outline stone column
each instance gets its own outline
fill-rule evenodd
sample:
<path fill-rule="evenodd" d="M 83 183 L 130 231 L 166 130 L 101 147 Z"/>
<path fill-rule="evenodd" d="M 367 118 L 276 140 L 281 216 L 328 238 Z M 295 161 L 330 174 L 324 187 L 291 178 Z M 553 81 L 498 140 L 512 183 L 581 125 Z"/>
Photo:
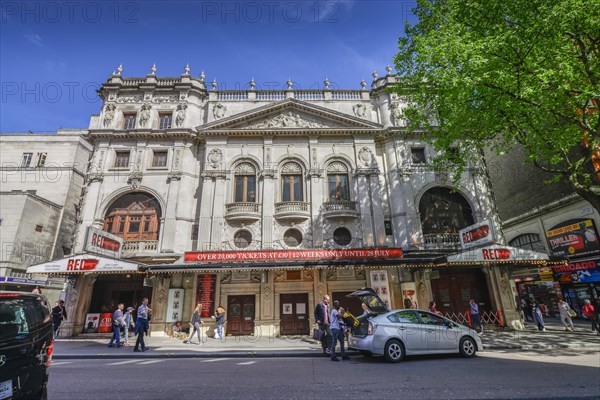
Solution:
<path fill-rule="evenodd" d="M 165 336 L 167 327 L 166 316 L 168 296 L 168 292 L 170 287 L 171 278 L 164 275 L 159 279 L 159 285 L 153 289 L 152 298 L 152 303 L 150 307 L 152 310 L 152 318 L 150 322 L 150 332 L 151 336 Z"/>
<path fill-rule="evenodd" d="M 175 240 L 177 233 L 176 219 L 177 205 L 179 194 L 181 178 L 181 172 L 171 172 L 168 176 L 169 185 L 168 190 L 164 222 L 164 226 L 162 238 L 162 245 L 160 249 L 161 252 L 169 253 L 173 253 L 174 249 Z"/>
<path fill-rule="evenodd" d="M 369 174 L 363 171 L 357 170 L 356 175 L 357 185 L 358 189 L 357 198 L 360 213 L 363 239 L 363 245 L 367 247 L 372 247 L 375 243 L 375 236 L 373 228 L 372 209 L 370 190 L 370 185 Z"/>
<path fill-rule="evenodd" d="M 210 250 L 212 239 L 211 235 L 212 231 L 212 215 L 215 180 L 211 176 L 203 174 L 204 181 L 202 187 L 202 192 L 200 204 L 200 209 L 198 225 L 199 229 L 198 236 L 198 248 L 201 250 Z"/>
<path fill-rule="evenodd" d="M 320 209 L 323 202 L 323 190 L 322 183 L 323 169 L 319 166 L 317 153 L 318 137 L 310 137 L 309 140 L 311 163 L 308 173 L 309 179 L 309 197 L 311 212 L 311 223 L 313 246 L 315 248 L 323 248 L 323 227 L 320 214 Z"/>
<path fill-rule="evenodd" d="M 69 286 L 65 303 L 68 316 L 68 320 L 62 324 L 61 330 L 61 334 L 71 336 L 81 334 L 84 328 L 86 316 L 90 306 L 94 284 L 98 275 L 75 275 Z"/>
<path fill-rule="evenodd" d="M 490 288 L 490 295 L 494 300 L 495 310 L 491 310 L 495 313 L 499 310 L 503 318 L 503 325 L 510 327 L 520 326 L 520 324 L 512 324 L 516 321 L 520 321 L 520 313 L 517 311 L 513 301 L 513 295 L 510 287 L 510 283 L 507 271 L 503 271 L 498 267 L 484 267 L 484 271 L 488 278 L 488 284 Z"/>
<path fill-rule="evenodd" d="M 369 176 L 370 184 L 370 196 L 372 205 L 373 221 L 374 243 L 375 246 L 384 246 L 386 242 L 386 237 L 385 233 L 383 209 L 381 198 L 381 190 L 379 180 L 379 173 L 374 173 Z"/>

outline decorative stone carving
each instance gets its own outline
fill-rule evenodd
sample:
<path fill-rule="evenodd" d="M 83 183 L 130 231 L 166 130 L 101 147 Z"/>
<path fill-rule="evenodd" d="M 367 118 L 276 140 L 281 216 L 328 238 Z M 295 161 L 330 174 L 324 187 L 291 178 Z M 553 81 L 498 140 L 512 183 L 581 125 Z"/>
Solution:
<path fill-rule="evenodd" d="M 278 115 L 274 117 L 249 124 L 241 128 L 244 129 L 258 129 L 281 128 L 334 128 L 339 126 L 329 122 L 320 120 L 296 113 L 295 115 L 292 111 L 288 111 L 287 113 Z"/>
<path fill-rule="evenodd" d="M 301 166 L 297 163 L 293 162 L 287 162 L 282 168 L 281 173 L 284 174 L 302 174 L 302 170 Z"/>
<path fill-rule="evenodd" d="M 210 167 L 214 169 L 218 168 L 221 163 L 223 159 L 223 154 L 221 150 L 219 149 L 213 149 L 208 153 L 207 160 L 208 162 Z"/>
<path fill-rule="evenodd" d="M 143 95 L 141 94 L 132 94 L 130 95 L 123 95 L 118 97 L 116 102 L 119 103 L 141 103 L 143 99 Z"/>
<path fill-rule="evenodd" d="M 238 164 L 237 164 L 235 168 L 235 174 L 238 175 L 252 175 L 256 174 L 256 169 L 253 164 L 252 164 L 248 162 L 243 162 Z"/>
<path fill-rule="evenodd" d="M 181 180 L 182 176 L 182 172 L 180 171 L 176 171 L 172 172 L 169 172 L 167 177 L 168 181 Z"/>
<path fill-rule="evenodd" d="M 231 281 L 232 274 L 231 271 L 226 271 L 228 272 L 224 272 L 221 274 L 220 283 L 222 284 L 226 283 L 230 283 Z"/>
<path fill-rule="evenodd" d="M 285 281 L 286 276 L 285 271 L 275 271 L 274 282 L 280 282 Z"/>
<path fill-rule="evenodd" d="M 305 281 L 314 281 L 314 274 L 312 270 L 302 270 L 302 280 Z"/>
<path fill-rule="evenodd" d="M 219 119 L 224 117 L 227 111 L 227 107 L 226 105 L 221 103 L 218 103 L 214 106 L 213 111 L 213 115 L 215 119 Z"/>
<path fill-rule="evenodd" d="M 179 99 L 180 100 L 185 100 L 187 98 L 188 94 L 184 92 L 182 92 L 181 94 L 180 92 Z"/>
<path fill-rule="evenodd" d="M 163 303 L 166 297 L 166 292 L 164 288 L 161 288 L 158 292 L 157 297 L 159 301 L 159 303 Z"/>
<path fill-rule="evenodd" d="M 364 167 L 368 167 L 372 165 L 374 161 L 374 156 L 371 151 L 368 147 L 364 147 L 359 150 L 358 156 L 360 164 Z"/>
<path fill-rule="evenodd" d="M 187 107 L 187 104 L 182 103 L 178 105 L 176 109 L 176 118 L 175 122 L 177 127 L 178 127 L 182 126 L 185 119 Z"/>
<path fill-rule="evenodd" d="M 90 183 L 95 181 L 102 182 L 104 178 L 104 174 L 100 172 L 93 172 L 88 174 L 88 180 Z"/>
<path fill-rule="evenodd" d="M 112 122 L 114 118 L 115 114 L 116 106 L 115 104 L 107 104 L 105 107 L 103 123 L 104 127 L 108 127 Z"/>
<path fill-rule="evenodd" d="M 135 171 L 131 173 L 130 173 L 128 177 L 128 180 L 130 185 L 134 190 L 138 189 L 143 177 L 143 173 L 139 171 Z"/>
<path fill-rule="evenodd" d="M 360 103 L 356 103 L 352 108 L 354 115 L 361 118 L 365 117 L 367 109 L 367 108 L 364 104 Z"/>
<path fill-rule="evenodd" d="M 263 291 L 263 296 L 266 298 L 264 299 L 269 299 L 271 295 L 271 291 L 270 287 L 266 286 Z"/>
<path fill-rule="evenodd" d="M 252 272 L 250 278 L 250 282 L 253 283 L 260 283 L 261 281 L 261 272 Z"/>
<path fill-rule="evenodd" d="M 171 103 L 176 102 L 179 100 L 177 94 L 173 94 L 169 95 L 154 95 L 152 99 L 153 104 L 154 103 Z"/>
<path fill-rule="evenodd" d="M 326 271 L 326 281 L 336 281 L 337 279 L 337 272 L 335 269 L 331 269 Z"/>
<path fill-rule="evenodd" d="M 180 166 L 181 150 L 179 149 L 175 149 L 174 153 L 173 164 L 173 169 L 178 170 L 179 170 Z"/>
<path fill-rule="evenodd" d="M 140 125 L 140 126 L 144 127 L 149 120 L 150 118 L 150 109 L 153 107 L 148 103 L 142 104 L 139 121 Z"/>
<path fill-rule="evenodd" d="M 358 280 L 364 280 L 366 279 L 366 275 L 365 270 L 355 270 L 355 279 Z"/>
<path fill-rule="evenodd" d="M 327 172 L 330 173 L 344 173 L 348 172 L 348 167 L 343 163 L 339 161 L 333 161 L 327 165 Z"/>

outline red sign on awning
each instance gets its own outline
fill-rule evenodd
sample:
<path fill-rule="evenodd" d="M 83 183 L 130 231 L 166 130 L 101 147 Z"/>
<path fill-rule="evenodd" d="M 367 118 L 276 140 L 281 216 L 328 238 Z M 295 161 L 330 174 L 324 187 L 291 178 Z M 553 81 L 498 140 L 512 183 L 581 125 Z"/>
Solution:
<path fill-rule="evenodd" d="M 273 250 L 251 251 L 216 251 L 194 252 L 186 252 L 184 256 L 184 262 L 191 263 L 211 263 L 234 262 L 259 262 L 294 261 L 327 261 L 346 260 L 369 259 L 398 259 L 402 258 L 402 249 L 398 248 L 371 248 L 367 249 L 317 249 L 295 250 Z"/>

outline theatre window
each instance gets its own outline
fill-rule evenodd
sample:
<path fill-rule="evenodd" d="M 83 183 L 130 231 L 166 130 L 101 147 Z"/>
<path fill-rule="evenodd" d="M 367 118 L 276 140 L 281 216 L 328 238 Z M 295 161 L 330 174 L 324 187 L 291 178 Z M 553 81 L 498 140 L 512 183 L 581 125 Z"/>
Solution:
<path fill-rule="evenodd" d="M 157 200 L 153 197 L 144 193 L 133 193 L 122 196 L 118 199 L 110 206 L 104 219 L 104 223 L 103 230 L 114 234 L 121 237 L 127 241 L 137 241 L 141 240 L 154 241 L 158 240 L 159 226 L 161 211 Z"/>
<path fill-rule="evenodd" d="M 330 201 L 350 200 L 349 182 L 348 175 L 348 168 L 343 162 L 335 161 L 329 164 L 327 168 L 328 190 Z"/>
<path fill-rule="evenodd" d="M 509 242 L 509 245 L 515 247 L 533 251 L 542 252 L 546 252 L 543 242 L 541 240 L 539 235 L 535 233 L 529 233 L 527 234 L 523 234 L 516 237 Z"/>
<path fill-rule="evenodd" d="M 244 162 L 237 165 L 235 171 L 234 203 L 252 203 L 256 202 L 256 168 L 250 163 Z"/>
<path fill-rule="evenodd" d="M 282 202 L 303 201 L 302 169 L 299 164 L 292 162 L 287 162 L 282 168 L 281 176 L 282 186 Z"/>
<path fill-rule="evenodd" d="M 431 234 L 456 234 L 461 229 L 474 223 L 471 207 L 463 196 L 458 193 L 452 192 L 449 188 L 437 187 L 429 190 L 423 195 L 419 204 L 419 210 L 421 217 L 422 230 L 424 235 Z"/>

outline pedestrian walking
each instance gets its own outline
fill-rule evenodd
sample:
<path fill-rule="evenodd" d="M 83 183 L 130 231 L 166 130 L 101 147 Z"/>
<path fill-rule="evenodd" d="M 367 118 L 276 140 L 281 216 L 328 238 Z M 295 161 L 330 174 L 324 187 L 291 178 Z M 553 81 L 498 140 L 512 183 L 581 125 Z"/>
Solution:
<path fill-rule="evenodd" d="M 582 308 L 582 314 L 586 317 L 591 320 L 591 326 L 592 332 L 595 332 L 600 335 L 600 323 L 598 320 L 598 314 L 594 307 L 589 299 L 586 299 Z"/>
<path fill-rule="evenodd" d="M 152 311 L 148 306 L 148 298 L 143 298 L 142 303 L 138 308 L 137 315 L 134 332 L 137 336 L 136 342 L 133 352 L 147 351 L 148 349 L 145 344 L 144 339 L 144 335 L 148 333 L 149 325 L 148 319 Z"/>
<path fill-rule="evenodd" d="M 128 342 L 129 334 L 129 330 L 135 328 L 134 319 L 132 313 L 134 309 L 133 307 L 128 307 L 125 313 L 123 318 L 124 322 L 124 330 L 123 341 L 125 346 L 129 346 L 129 340 Z"/>
<path fill-rule="evenodd" d="M 565 327 L 565 331 L 574 331 L 574 327 L 573 322 L 571 318 L 571 314 L 574 313 L 570 307 L 568 303 L 561 299 L 559 299 L 558 303 L 558 307 L 561 321 Z"/>
<path fill-rule="evenodd" d="M 62 322 L 66 322 L 67 320 L 67 313 L 64 300 L 59 300 L 59 306 L 61 307 L 62 317 L 60 326 L 61 324 L 62 326 Z M 59 338 L 61 332 L 60 327 L 59 325 L 59 329 L 57 332 L 56 338 Z"/>
<path fill-rule="evenodd" d="M 214 338 L 217 339 L 222 339 L 223 337 L 223 326 L 225 323 L 225 310 L 222 306 L 218 306 L 216 310 L 215 315 L 212 315 L 216 322 L 217 326 L 215 330 L 215 334 Z"/>
<path fill-rule="evenodd" d="M 528 322 L 533 322 L 533 317 L 531 304 L 527 301 L 525 299 L 521 298 L 521 307 L 523 311 L 525 317 L 525 321 Z"/>
<path fill-rule="evenodd" d="M 188 344 L 192 344 L 192 338 L 197 331 L 198 340 L 198 344 L 203 344 L 200 327 L 203 323 L 201 319 L 202 307 L 202 303 L 197 303 L 197 305 L 192 316 L 190 323 L 190 329 L 191 333 L 188 340 Z M 192 330 L 193 327 L 193 332 Z"/>
<path fill-rule="evenodd" d="M 545 326 L 543 315 L 543 314 L 539 306 L 536 302 L 532 302 L 532 310 L 534 322 L 537 326 L 539 331 L 545 332 L 546 331 Z"/>
<path fill-rule="evenodd" d="M 320 342 L 321 340 L 322 351 L 324 355 L 330 353 L 331 335 L 330 326 L 329 305 L 330 297 L 326 294 L 323 298 L 322 302 L 318 303 L 315 308 L 314 312 L 315 320 L 318 325 L 320 331 L 322 332 Z"/>
<path fill-rule="evenodd" d="M 340 346 L 340 350 L 343 361 L 350 358 L 345 355 L 344 342 L 345 338 L 344 331 L 344 324 L 342 318 L 343 310 L 340 309 L 340 304 L 337 300 L 333 302 L 333 309 L 331 313 L 330 323 L 331 341 L 331 347 L 330 351 L 331 355 L 331 361 L 340 361 L 336 356 L 336 345 L 339 340 Z"/>
<path fill-rule="evenodd" d="M 112 321 L 113 335 L 107 347 L 114 347 L 113 342 L 117 341 L 116 342 L 117 348 L 122 347 L 120 340 L 121 335 L 120 331 L 124 324 L 124 312 L 123 314 L 124 305 L 123 303 L 119 303 L 117 308 L 114 312 L 112 317 Z"/>
<path fill-rule="evenodd" d="M 60 306 L 59 302 L 57 301 L 52 309 L 52 313 L 53 337 L 55 339 L 57 339 L 58 335 L 58 330 L 62 321 L 62 309 Z"/>
<path fill-rule="evenodd" d="M 482 324 L 481 322 L 479 310 L 478 305 L 472 297 L 469 302 L 470 302 L 470 313 L 471 317 L 472 329 L 476 330 L 477 325 L 480 329 L 480 334 L 484 334 L 484 329 Z"/>

